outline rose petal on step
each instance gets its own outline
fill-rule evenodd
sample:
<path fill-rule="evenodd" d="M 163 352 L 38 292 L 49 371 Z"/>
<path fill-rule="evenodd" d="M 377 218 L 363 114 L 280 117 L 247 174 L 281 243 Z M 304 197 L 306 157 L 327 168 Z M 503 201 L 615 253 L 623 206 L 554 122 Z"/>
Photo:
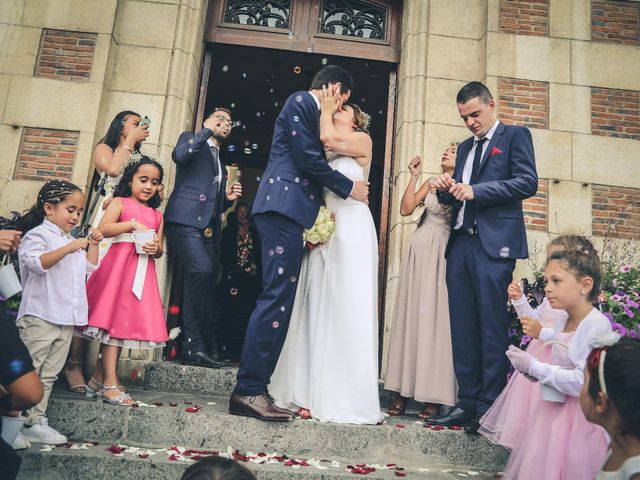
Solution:
<path fill-rule="evenodd" d="M 405 428 L 405 425 L 400 423 L 398 423 L 394 426 L 397 428 Z"/>
<path fill-rule="evenodd" d="M 407 474 L 401 471 L 395 470 L 394 472 L 397 477 L 405 477 L 406 475 Z"/>
<path fill-rule="evenodd" d="M 172 407 L 177 407 L 178 404 L 175 402 L 169 402 L 169 406 Z"/>
<path fill-rule="evenodd" d="M 139 369 L 138 368 L 134 368 L 131 373 L 130 376 L 131 380 L 134 381 L 139 377 L 140 373 Z"/>
<path fill-rule="evenodd" d="M 435 425 L 430 428 L 433 430 L 441 430 L 445 429 L 445 427 L 440 425 Z"/>
<path fill-rule="evenodd" d="M 184 400 L 184 404 L 189 405 L 193 404 L 192 403 L 192 401 Z"/>
<path fill-rule="evenodd" d="M 150 404 L 156 407 L 160 407 L 163 406 L 163 403 L 158 401 L 155 401 Z"/>
<path fill-rule="evenodd" d="M 138 452 L 137 456 L 140 458 L 145 459 L 149 457 L 149 453 L 143 452 Z"/>
<path fill-rule="evenodd" d="M 185 410 L 185 412 L 190 413 L 196 413 L 200 411 L 201 409 L 201 407 L 197 406 L 197 405 L 192 407 L 187 407 Z"/>
<path fill-rule="evenodd" d="M 451 430 L 462 430 L 462 426 L 452 425 L 448 427 Z"/>
<path fill-rule="evenodd" d="M 105 449 L 105 451 L 106 451 L 113 454 L 121 454 L 125 451 L 126 447 L 121 447 L 117 445 L 111 445 L 111 446 Z"/>

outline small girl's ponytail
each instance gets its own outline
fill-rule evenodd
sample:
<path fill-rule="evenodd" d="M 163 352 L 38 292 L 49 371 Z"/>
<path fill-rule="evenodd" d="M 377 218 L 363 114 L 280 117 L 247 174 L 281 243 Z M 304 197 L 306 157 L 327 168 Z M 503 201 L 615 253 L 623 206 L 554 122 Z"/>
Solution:
<path fill-rule="evenodd" d="M 51 180 L 43 185 L 38 194 L 37 201 L 20 219 L 18 225 L 18 229 L 24 234 L 42 223 L 45 220 L 44 203 L 56 204 L 62 201 L 75 191 L 81 191 L 79 187 L 72 183 L 64 180 Z"/>

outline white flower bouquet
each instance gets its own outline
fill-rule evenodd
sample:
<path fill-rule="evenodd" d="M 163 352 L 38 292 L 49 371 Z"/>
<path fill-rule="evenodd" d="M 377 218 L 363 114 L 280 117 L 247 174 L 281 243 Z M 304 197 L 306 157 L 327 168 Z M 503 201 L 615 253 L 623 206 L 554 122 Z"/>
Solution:
<path fill-rule="evenodd" d="M 321 205 L 318 215 L 314 224 L 311 228 L 304 231 L 303 238 L 306 247 L 311 250 L 321 244 L 327 243 L 331 237 L 335 230 L 335 214 L 326 209 L 327 208 Z"/>

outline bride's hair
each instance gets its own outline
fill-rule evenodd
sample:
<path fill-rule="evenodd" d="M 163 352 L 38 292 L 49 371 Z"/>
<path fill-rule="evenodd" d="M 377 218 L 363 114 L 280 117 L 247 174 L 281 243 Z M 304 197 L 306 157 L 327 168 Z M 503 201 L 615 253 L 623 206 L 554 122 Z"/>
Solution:
<path fill-rule="evenodd" d="M 369 114 L 365 113 L 357 104 L 353 103 L 348 103 L 344 106 L 348 106 L 353 109 L 354 117 L 354 124 L 357 132 L 363 132 L 369 135 L 369 126 L 371 118 Z"/>

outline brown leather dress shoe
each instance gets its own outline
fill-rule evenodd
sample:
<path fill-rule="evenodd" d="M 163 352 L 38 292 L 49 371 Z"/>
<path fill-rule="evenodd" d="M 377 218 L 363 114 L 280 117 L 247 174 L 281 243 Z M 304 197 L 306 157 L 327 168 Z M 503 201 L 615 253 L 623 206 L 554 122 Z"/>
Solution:
<path fill-rule="evenodd" d="M 267 421 L 280 422 L 288 422 L 294 420 L 295 414 L 288 410 L 282 409 L 276 406 L 272 398 L 266 394 L 255 396 L 243 396 L 233 393 L 230 398 L 229 405 L 229 413 L 235 415 L 245 416 Z"/>

